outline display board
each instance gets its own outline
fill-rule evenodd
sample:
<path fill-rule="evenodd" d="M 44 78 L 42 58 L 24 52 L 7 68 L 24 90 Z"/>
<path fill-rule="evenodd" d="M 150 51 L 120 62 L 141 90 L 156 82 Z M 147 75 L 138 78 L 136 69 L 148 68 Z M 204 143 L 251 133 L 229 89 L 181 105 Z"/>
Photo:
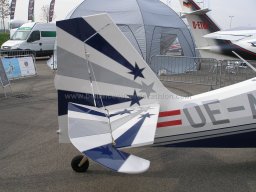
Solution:
<path fill-rule="evenodd" d="M 23 57 L 18 59 L 21 72 L 21 75 L 22 77 L 27 76 L 32 76 L 36 74 L 36 72 L 34 62 L 32 57 Z"/>
<path fill-rule="evenodd" d="M 2 58 L 2 63 L 6 74 L 9 80 L 16 79 L 24 77 L 32 76 L 36 75 L 36 70 L 34 61 L 32 57 L 22 57 L 18 58 Z"/>
<path fill-rule="evenodd" d="M 9 85 L 10 85 L 10 83 L 7 76 L 2 62 L 0 58 L 0 81 L 3 87 L 5 87 Z"/>

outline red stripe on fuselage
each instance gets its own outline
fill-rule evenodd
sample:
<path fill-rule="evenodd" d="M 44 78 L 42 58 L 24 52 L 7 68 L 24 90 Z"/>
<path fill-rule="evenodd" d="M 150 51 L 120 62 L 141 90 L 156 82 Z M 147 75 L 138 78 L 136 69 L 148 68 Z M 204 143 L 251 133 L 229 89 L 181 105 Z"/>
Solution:
<path fill-rule="evenodd" d="M 175 121 L 171 121 L 161 122 L 157 123 L 157 128 L 160 128 L 172 126 L 182 125 L 182 121 L 180 120 L 173 120 Z"/>
<path fill-rule="evenodd" d="M 178 120 L 166 121 L 162 122 L 158 122 L 157 127 L 157 128 L 161 128 L 166 127 L 175 126 L 182 125 L 182 122 L 179 118 Z M 159 114 L 159 118 L 164 117 L 170 117 L 174 116 L 181 115 L 181 110 L 171 110 L 173 111 L 168 111 L 160 112 Z"/>
<path fill-rule="evenodd" d="M 180 115 L 181 113 L 181 111 L 179 110 L 172 110 L 174 111 L 169 111 L 161 112 L 159 113 L 159 117 L 163 117 L 172 116 Z"/>

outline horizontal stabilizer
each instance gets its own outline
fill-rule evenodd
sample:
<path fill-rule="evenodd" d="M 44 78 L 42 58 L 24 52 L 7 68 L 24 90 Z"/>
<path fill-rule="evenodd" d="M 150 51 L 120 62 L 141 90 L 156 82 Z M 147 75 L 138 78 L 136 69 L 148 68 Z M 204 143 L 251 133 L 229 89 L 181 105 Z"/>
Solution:
<path fill-rule="evenodd" d="M 204 9 L 202 9 L 190 12 L 182 12 L 183 16 L 182 14 L 181 18 L 184 18 L 189 15 L 203 15 L 211 11 L 210 9 L 206 8 Z"/>
<path fill-rule="evenodd" d="M 129 110 L 131 114 L 127 115 L 132 117 L 132 119 L 122 123 L 122 125 L 115 129 L 113 133 L 113 136 L 115 140 L 117 149 L 118 148 L 129 147 L 135 147 L 148 145 L 153 144 L 157 125 L 159 110 L 160 107 L 159 104 L 152 104 L 150 105 L 149 105 L 138 107 Z M 119 115 L 118 120 L 117 118 L 114 122 L 111 117 L 111 123 L 115 126 L 115 122 L 122 121 L 123 117 Z"/>
<path fill-rule="evenodd" d="M 68 108 L 68 122 L 69 136 L 72 144 L 81 152 L 96 162 L 106 167 L 119 172 L 128 173 L 140 173 L 148 169 L 150 162 L 147 160 L 119 151 L 118 148 L 143 146 L 146 145 L 153 144 L 154 140 L 157 123 L 159 112 L 159 104 L 154 104 L 132 108 L 108 111 L 103 109 L 89 106 L 72 103 L 69 103 Z"/>
<path fill-rule="evenodd" d="M 109 145 L 104 145 L 87 151 L 83 152 L 89 158 L 107 168 L 111 169 L 111 170 L 123 173 L 134 174 L 141 173 L 147 171 L 150 165 L 150 161 L 141 158 L 121 151 L 115 148 L 112 144 L 107 144 Z"/>

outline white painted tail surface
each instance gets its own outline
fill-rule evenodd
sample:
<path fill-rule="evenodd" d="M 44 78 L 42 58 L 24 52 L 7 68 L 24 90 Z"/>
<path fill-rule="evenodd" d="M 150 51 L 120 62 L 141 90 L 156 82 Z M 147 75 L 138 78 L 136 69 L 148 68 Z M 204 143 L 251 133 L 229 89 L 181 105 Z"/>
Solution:
<path fill-rule="evenodd" d="M 57 22 L 57 51 L 58 71 L 55 77 L 55 86 L 58 91 L 59 121 L 60 130 L 63 134 L 60 135 L 66 137 L 60 142 L 68 142 L 67 134 L 67 112 L 69 102 L 74 103 L 97 107 L 104 107 L 109 110 L 118 109 L 125 109 L 131 107 L 135 107 L 163 102 L 159 100 L 159 95 L 168 98 L 176 98 L 177 96 L 166 89 L 145 61 L 115 24 L 107 14 L 101 14 L 80 18 L 76 18 L 63 21 Z"/>
<path fill-rule="evenodd" d="M 226 56 L 221 53 L 221 47 L 223 43 L 215 39 L 211 39 L 203 37 L 211 33 L 213 33 L 220 30 L 220 29 L 217 25 L 212 19 L 207 16 L 207 14 L 210 10 L 208 8 L 202 9 L 192 0 L 180 0 L 181 5 L 183 12 L 183 16 L 181 16 L 186 18 L 190 27 L 194 40 L 198 50 L 199 50 L 201 57 L 206 58 L 225 59 L 229 59 L 233 57 Z"/>

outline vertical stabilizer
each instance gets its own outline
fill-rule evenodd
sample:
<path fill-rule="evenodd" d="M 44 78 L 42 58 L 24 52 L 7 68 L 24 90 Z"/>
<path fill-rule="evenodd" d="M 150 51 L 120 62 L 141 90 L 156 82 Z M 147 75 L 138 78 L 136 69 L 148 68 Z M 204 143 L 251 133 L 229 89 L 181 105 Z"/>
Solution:
<path fill-rule="evenodd" d="M 226 43 L 223 41 L 218 40 L 214 39 L 208 39 L 203 37 L 206 35 L 220 30 L 220 28 L 208 17 L 206 13 L 210 11 L 208 8 L 202 9 L 192 0 L 180 0 L 181 6 L 183 11 L 183 15 L 187 20 L 198 50 L 199 50 L 201 57 L 222 59 L 231 58 L 225 56 L 221 53 L 223 48 L 224 48 Z"/>
<path fill-rule="evenodd" d="M 68 104 L 70 102 L 99 108 L 116 109 L 140 106 L 154 103 L 158 103 L 158 94 L 165 94 L 176 97 L 166 89 L 151 69 L 107 14 L 100 14 L 81 18 L 76 18 L 57 22 L 57 50 L 58 72 L 55 78 L 55 85 L 58 92 L 58 100 L 59 124 L 61 132 L 61 138 L 67 138 L 67 120 Z M 66 141 L 61 139 L 60 143 Z"/>

